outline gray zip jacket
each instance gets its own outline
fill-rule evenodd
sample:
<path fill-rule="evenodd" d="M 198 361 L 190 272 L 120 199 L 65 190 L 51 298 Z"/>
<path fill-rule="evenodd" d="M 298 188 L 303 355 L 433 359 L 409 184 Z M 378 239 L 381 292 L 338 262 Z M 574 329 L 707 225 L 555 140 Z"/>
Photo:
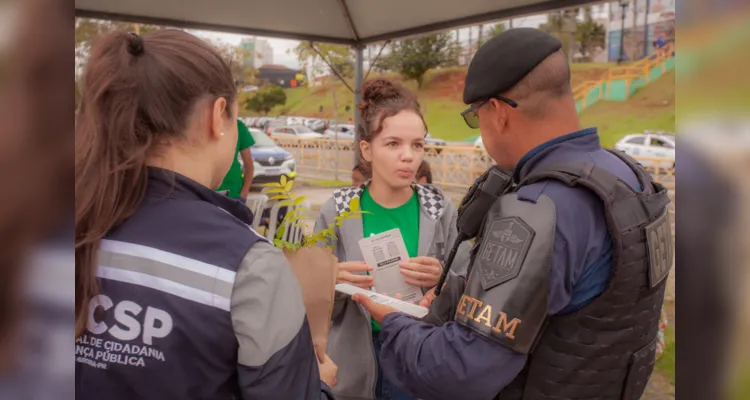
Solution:
<path fill-rule="evenodd" d="M 377 366 L 372 342 L 371 319 L 369 313 L 363 308 L 351 300 L 350 296 L 336 293 L 328 342 L 327 353 L 338 366 L 337 384 L 332 390 L 336 400 L 374 399 L 377 376 Z M 432 185 L 412 184 L 419 198 L 420 207 L 418 255 L 434 257 L 444 263 L 457 235 L 456 225 L 457 209 L 441 190 Z M 358 242 L 363 238 L 363 221 L 357 217 L 343 220 L 342 226 L 335 228 L 337 240 L 330 243 L 334 248 L 333 253 L 340 262 L 351 261 L 364 261 Z M 349 203 L 352 199 L 360 197 L 367 183 L 358 187 L 347 187 L 336 190 L 331 198 L 322 206 L 315 225 L 316 232 L 326 228 L 341 212 L 349 211 Z M 469 244 L 465 241 L 459 248 L 450 273 L 465 276 L 469 258 Z"/>

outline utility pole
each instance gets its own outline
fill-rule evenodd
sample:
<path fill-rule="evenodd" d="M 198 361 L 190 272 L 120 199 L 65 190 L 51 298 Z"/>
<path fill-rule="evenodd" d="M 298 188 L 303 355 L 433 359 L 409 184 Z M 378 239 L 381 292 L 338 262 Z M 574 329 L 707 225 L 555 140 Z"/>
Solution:
<path fill-rule="evenodd" d="M 644 15 L 644 36 L 643 55 L 644 57 L 648 55 L 649 44 L 648 35 L 649 30 L 648 27 L 648 17 L 650 6 L 650 0 L 646 0 L 646 9 Z"/>
<path fill-rule="evenodd" d="M 620 1 L 621 13 L 621 22 L 620 39 L 620 43 L 619 56 L 617 61 L 618 65 L 624 62 L 624 51 L 625 21 L 625 16 L 626 10 L 628 6 L 628 1 Z"/>
<path fill-rule="evenodd" d="M 339 157 L 338 134 L 339 130 L 338 123 L 338 109 L 335 86 L 332 78 L 330 82 L 333 101 L 334 118 L 332 126 L 334 131 L 335 160 L 334 171 L 334 180 L 338 181 L 339 177 Z"/>
<path fill-rule="evenodd" d="M 632 60 L 636 60 L 639 58 L 637 54 L 639 50 L 637 42 L 637 24 L 638 4 L 638 0 L 633 0 L 632 3 L 633 12 L 632 17 L 632 27 L 630 37 L 631 35 L 632 49 L 633 47 L 632 54 Z"/>

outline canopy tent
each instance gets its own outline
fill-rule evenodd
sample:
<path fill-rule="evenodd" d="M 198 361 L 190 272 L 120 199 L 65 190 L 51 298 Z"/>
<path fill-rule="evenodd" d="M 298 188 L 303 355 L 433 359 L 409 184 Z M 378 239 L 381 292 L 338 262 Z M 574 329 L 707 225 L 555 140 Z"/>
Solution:
<path fill-rule="evenodd" d="M 367 44 L 477 24 L 600 2 L 602 0 L 274 0 L 264 1 L 232 0 L 75 0 L 76 17 L 81 17 L 171 26 L 180 28 L 208 30 L 242 34 L 352 45 L 356 49 L 355 78 L 355 103 L 359 102 L 359 89 L 362 85 L 363 47 Z M 359 113 L 355 113 L 355 124 L 359 119 Z"/>
<path fill-rule="evenodd" d="M 120 20 L 195 29 L 202 29 L 242 34 L 346 44 L 355 46 L 465 26 L 593 3 L 598 0 L 352 0 L 283 0 L 261 1 L 233 0 L 75 0 L 76 16 L 101 19 Z"/>

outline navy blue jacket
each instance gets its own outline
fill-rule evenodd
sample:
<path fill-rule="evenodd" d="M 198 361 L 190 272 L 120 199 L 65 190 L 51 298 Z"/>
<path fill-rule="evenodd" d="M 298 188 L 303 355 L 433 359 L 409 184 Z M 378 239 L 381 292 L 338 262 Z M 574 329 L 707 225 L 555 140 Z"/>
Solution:
<path fill-rule="evenodd" d="M 101 282 L 100 294 L 90 302 L 88 329 L 76 342 L 76 396 L 80 399 L 314 399 L 327 398 L 331 391 L 321 382 L 299 287 L 283 255 L 248 226 L 253 217 L 244 204 L 219 194 L 185 177 L 159 169 L 150 168 L 147 195 L 138 210 L 120 226 L 109 232 L 100 244 L 97 274 Z"/>
<path fill-rule="evenodd" d="M 516 377 L 526 363 L 527 356 L 485 339 L 455 322 L 450 322 L 438 327 L 412 319 L 401 313 L 393 313 L 384 317 L 380 339 L 384 341 L 381 351 L 380 360 L 386 378 L 395 385 L 421 398 L 432 399 L 491 399 Z M 548 315 L 569 313 L 578 310 L 604 291 L 611 271 L 613 251 L 605 220 L 603 204 L 593 192 L 581 187 L 572 188 L 554 180 L 545 180 L 519 188 L 518 199 L 534 202 L 543 193 L 555 203 L 556 215 L 556 229 L 548 297 Z M 637 178 L 630 168 L 617 157 L 602 148 L 595 127 L 559 137 L 533 149 L 519 161 L 514 174 L 515 181 L 519 182 L 536 168 L 545 165 L 585 161 L 601 166 L 635 188 L 639 186 Z"/>

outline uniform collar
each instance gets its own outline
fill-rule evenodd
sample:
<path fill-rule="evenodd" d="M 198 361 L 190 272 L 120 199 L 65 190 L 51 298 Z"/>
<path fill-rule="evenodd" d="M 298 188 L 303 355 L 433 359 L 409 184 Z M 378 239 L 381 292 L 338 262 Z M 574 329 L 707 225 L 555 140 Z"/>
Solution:
<path fill-rule="evenodd" d="M 222 209 L 247 224 L 252 224 L 253 219 L 252 214 L 245 204 L 238 200 L 230 198 L 211 189 L 185 176 L 170 170 L 154 167 L 148 167 L 148 188 L 145 200 L 175 199 L 194 200 L 206 202 Z"/>
<path fill-rule="evenodd" d="M 551 154 L 560 151 L 565 151 L 588 152 L 601 149 L 600 141 L 597 132 L 597 128 L 593 127 L 573 132 L 553 139 L 543 143 L 535 147 L 522 157 L 515 167 L 514 174 L 514 182 L 520 182 L 538 164 Z"/>

